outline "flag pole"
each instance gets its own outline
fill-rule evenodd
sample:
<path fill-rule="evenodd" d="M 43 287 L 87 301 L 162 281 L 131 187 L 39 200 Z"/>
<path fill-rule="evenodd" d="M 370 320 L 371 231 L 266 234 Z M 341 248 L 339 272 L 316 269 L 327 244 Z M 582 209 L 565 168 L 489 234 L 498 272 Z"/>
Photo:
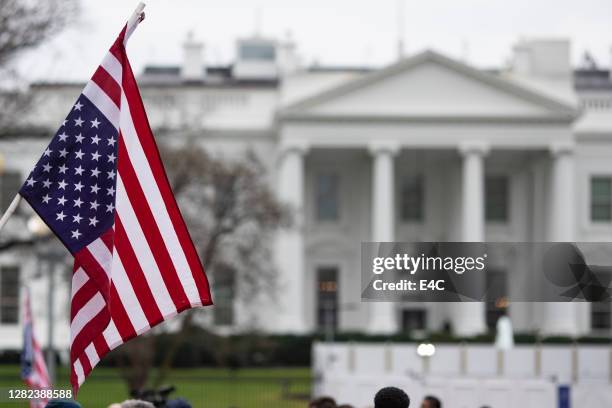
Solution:
<path fill-rule="evenodd" d="M 16 195 L 9 206 L 4 213 L 0 219 L 0 231 L 1 231 L 7 222 L 8 220 L 15 211 L 19 204 L 21 200 L 21 196 L 20 194 L 16 194 Z"/>
<path fill-rule="evenodd" d="M 141 2 L 137 5 L 137 6 L 127 23 L 128 30 L 136 24 L 144 19 L 144 15 L 143 11 L 145 7 L 145 3 Z"/>

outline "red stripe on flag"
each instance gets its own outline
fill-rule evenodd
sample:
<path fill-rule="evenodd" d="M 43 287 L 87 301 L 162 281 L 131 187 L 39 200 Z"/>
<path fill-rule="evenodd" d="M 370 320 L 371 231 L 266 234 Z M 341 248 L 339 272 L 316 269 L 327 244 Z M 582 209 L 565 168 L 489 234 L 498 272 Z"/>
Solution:
<path fill-rule="evenodd" d="M 157 224 L 144 193 L 140 185 L 125 147 L 123 137 L 120 137 L 119 144 L 119 157 L 118 170 L 125 187 L 126 194 L 132 208 L 138 209 L 134 211 L 160 271 L 165 284 L 172 298 L 173 302 L 178 310 L 186 304 L 190 303 L 164 242 L 164 240 L 158 228 Z M 139 204 L 137 206 L 133 205 L 135 203 Z"/>
<path fill-rule="evenodd" d="M 123 64 L 122 86 L 127 99 L 131 116 L 143 150 L 146 156 L 159 189 L 182 248 L 184 252 L 198 290 L 199 295 L 203 305 L 211 305 L 212 301 L 208 282 L 193 242 L 190 237 L 183 218 L 177 204 L 168 179 L 162 164 L 161 158 L 150 127 L 142 101 L 131 67 L 125 53 L 121 60 Z"/>
<path fill-rule="evenodd" d="M 71 316 L 70 320 L 72 321 L 79 310 L 89 302 L 94 296 L 98 291 L 98 289 L 94 281 L 90 279 L 84 284 L 72 298 L 71 303 Z"/>
<path fill-rule="evenodd" d="M 83 369 L 84 377 L 88 377 L 86 376 L 92 371 L 92 367 L 89 358 L 86 353 L 84 353 L 78 358 L 81 363 Z"/>
<path fill-rule="evenodd" d="M 110 350 L 110 349 L 102 333 L 93 341 L 93 343 L 96 351 L 100 359 L 102 359 Z"/>
<path fill-rule="evenodd" d="M 88 249 L 85 247 L 74 254 L 75 258 L 75 265 L 78 264 L 95 283 L 107 303 L 108 303 L 109 285 L 109 279 L 107 274 L 103 268 L 98 263 Z"/>
<path fill-rule="evenodd" d="M 129 242 L 127 235 L 124 229 L 119 216 L 115 217 L 115 229 L 117 245 L 116 247 L 117 253 L 122 262 L 129 280 L 135 292 L 138 296 L 138 300 L 146 316 L 151 327 L 164 319 L 158 307 L 154 296 L 149 287 L 144 273 Z"/>
<path fill-rule="evenodd" d="M 115 104 L 118 107 L 120 107 L 121 97 L 121 87 L 113 77 L 100 65 L 95 72 L 91 79 L 104 91 Z"/>
<path fill-rule="evenodd" d="M 107 309 L 104 308 L 92 318 L 89 321 L 81 330 L 77 336 L 73 340 L 70 349 L 71 362 L 73 362 L 83 353 L 85 349 L 97 336 L 100 333 L 107 327 L 110 321 L 110 315 Z"/>
<path fill-rule="evenodd" d="M 112 228 L 110 229 L 100 236 L 100 238 L 104 243 L 112 254 L 113 250 L 114 244 L 114 231 Z"/>
<path fill-rule="evenodd" d="M 110 306 L 112 318 L 123 341 L 123 343 L 135 336 L 136 332 L 123 305 L 117 291 L 114 285 L 111 285 L 110 300 Z"/>

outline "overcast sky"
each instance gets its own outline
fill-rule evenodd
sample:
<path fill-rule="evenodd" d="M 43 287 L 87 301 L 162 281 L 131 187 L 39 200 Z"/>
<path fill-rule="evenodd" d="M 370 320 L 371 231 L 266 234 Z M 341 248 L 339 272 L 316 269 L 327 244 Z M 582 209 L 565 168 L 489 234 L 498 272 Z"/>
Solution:
<path fill-rule="evenodd" d="M 323 65 L 355 65 L 379 66 L 392 62 L 397 54 L 399 0 L 147 0 L 147 18 L 131 38 L 128 49 L 131 62 L 137 73 L 147 64 L 175 64 L 181 61 L 181 45 L 188 31 L 192 30 L 197 38 L 205 42 L 207 62 L 215 64 L 229 62 L 233 59 L 236 37 L 252 35 L 258 29 L 263 36 L 283 38 L 290 34 L 294 39 L 303 58 L 308 63 L 317 62 Z M 430 47 L 453 57 L 466 58 L 469 63 L 482 67 L 502 66 L 509 57 L 512 45 L 521 37 L 564 37 L 572 39 L 572 60 L 577 64 L 585 50 L 589 50 L 601 66 L 609 66 L 612 61 L 612 3 L 605 0 L 403 0 L 403 33 L 407 55 Z M 138 2 L 122 0 L 83 0 L 80 20 L 51 42 L 24 55 L 19 62 L 19 69 L 27 78 L 51 80 L 85 80 L 91 75 L 124 22 Z"/>

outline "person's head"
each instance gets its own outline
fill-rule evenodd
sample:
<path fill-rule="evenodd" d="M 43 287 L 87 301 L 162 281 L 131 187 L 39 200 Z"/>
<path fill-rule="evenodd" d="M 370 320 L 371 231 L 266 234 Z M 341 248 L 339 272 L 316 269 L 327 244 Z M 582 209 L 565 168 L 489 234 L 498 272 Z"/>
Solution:
<path fill-rule="evenodd" d="M 126 400 L 120 404 L 121 408 L 155 408 L 153 404 L 149 402 L 140 400 Z"/>
<path fill-rule="evenodd" d="M 309 408 L 337 408 L 337 406 L 336 402 L 332 397 L 325 396 L 321 397 L 320 397 L 313 400 L 309 403 Z"/>
<path fill-rule="evenodd" d="M 355 408 L 352 405 L 348 404 L 343 404 L 337 407 L 338 408 Z"/>
<path fill-rule="evenodd" d="M 54 399 L 50 401 L 49 401 L 45 407 L 46 408 L 81 408 L 81 405 L 75 401 L 71 400 L 59 399 Z"/>
<path fill-rule="evenodd" d="M 374 398 L 374 408 L 408 408 L 410 404 L 410 400 L 407 394 L 402 390 L 396 387 L 386 387 L 379 390 L 376 394 Z"/>
<path fill-rule="evenodd" d="M 429 396 L 425 396 L 421 405 L 421 408 L 441 408 L 442 406 L 441 402 L 438 398 L 434 396 L 428 395 Z"/>
<path fill-rule="evenodd" d="M 180 398 L 178 399 L 173 399 L 168 401 L 166 405 L 166 408 L 192 408 L 191 404 L 187 401 L 184 399 Z"/>

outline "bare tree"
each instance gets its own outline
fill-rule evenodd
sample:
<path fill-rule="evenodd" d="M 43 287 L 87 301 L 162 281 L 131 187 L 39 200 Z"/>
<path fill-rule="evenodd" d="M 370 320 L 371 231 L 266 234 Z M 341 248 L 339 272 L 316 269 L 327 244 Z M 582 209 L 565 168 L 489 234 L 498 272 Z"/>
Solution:
<path fill-rule="evenodd" d="M 290 225 L 291 217 L 289 209 L 278 201 L 269 185 L 264 165 L 251 150 L 236 159 L 215 158 L 193 143 L 179 147 L 162 146 L 161 152 L 170 181 L 193 240 L 204 264 L 209 278 L 213 280 L 212 285 L 214 294 L 214 276 L 229 268 L 236 273 L 236 281 L 241 283 L 236 287 L 238 298 L 248 299 L 261 294 L 275 295 L 276 274 L 271 255 L 271 244 L 275 232 L 281 227 Z M 158 387 L 167 378 L 176 353 L 195 326 L 194 319 L 201 310 L 184 311 L 177 333 L 172 334 L 170 345 L 158 351 L 162 356 L 161 366 L 151 384 Z M 130 382 L 143 384 L 140 378 Z M 150 367 L 144 372 L 151 372 Z"/>
<path fill-rule="evenodd" d="M 15 113 L 26 108 L 30 100 L 30 96 L 16 85 L 19 81 L 19 75 L 12 65 L 22 52 L 37 47 L 66 27 L 67 23 L 73 20 L 79 12 L 79 4 L 77 0 L 0 0 L 0 77 L 4 78 L 0 86 L 4 88 L 0 102 L 0 135 L 10 133 L 10 128 L 14 121 Z"/>

